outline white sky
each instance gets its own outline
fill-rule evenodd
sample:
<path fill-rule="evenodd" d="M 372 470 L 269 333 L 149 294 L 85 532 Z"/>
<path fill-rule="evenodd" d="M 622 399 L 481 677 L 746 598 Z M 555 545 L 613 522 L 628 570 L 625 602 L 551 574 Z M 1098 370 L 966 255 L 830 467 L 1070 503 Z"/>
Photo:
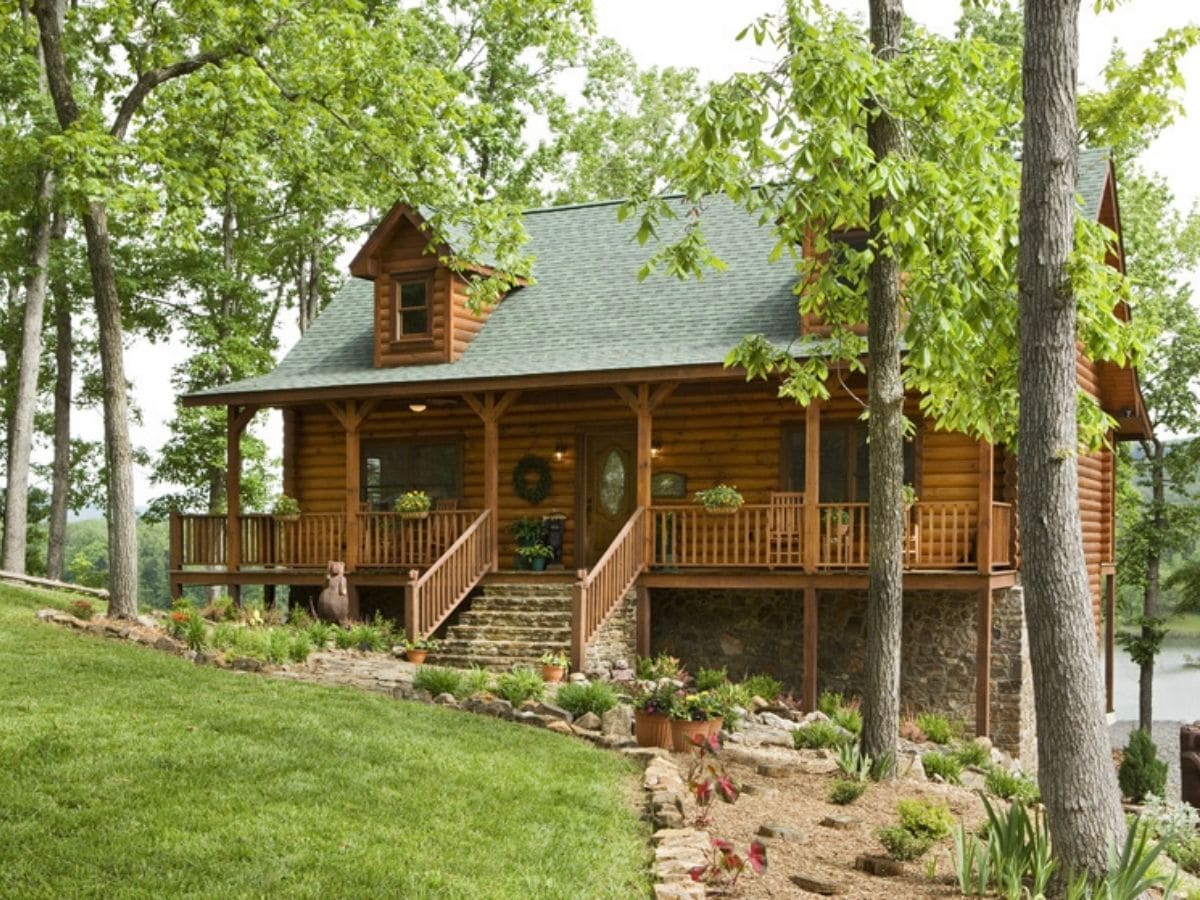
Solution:
<path fill-rule="evenodd" d="M 706 80 L 720 79 L 740 70 L 763 67 L 771 62 L 765 48 L 733 40 L 739 31 L 762 14 L 775 11 L 781 4 L 764 0 L 595 0 L 599 31 L 626 46 L 642 66 L 695 66 Z M 1128 0 L 1114 13 L 1094 14 L 1090 0 L 1082 3 L 1080 82 L 1085 87 L 1101 87 L 1101 71 L 1115 41 L 1135 59 L 1162 31 L 1200 19 L 1200 5 L 1193 0 Z M 168 344 L 152 345 L 138 341 L 127 350 L 126 364 L 136 401 L 144 413 L 144 425 L 133 427 L 133 441 L 153 452 L 167 439 L 174 398 L 167 376 L 184 349 Z M 1166 132 L 1145 157 L 1145 166 L 1168 177 L 1180 203 L 1185 206 L 1200 200 L 1200 166 L 1195 164 L 1200 124 L 1200 51 L 1193 51 L 1183 66 L 1188 89 L 1185 99 L 1190 115 Z M 959 13 L 959 0 L 905 0 L 906 14 L 939 32 L 950 33 Z M 82 436 L 98 441 L 103 436 L 99 413 L 84 411 L 76 413 L 75 430 Z M 136 501 L 142 505 L 167 488 L 150 486 L 150 471 L 136 472 Z M 274 412 L 263 434 L 278 454 L 282 431 L 278 414 Z M 833 0 L 836 5 L 866 17 L 868 0 Z M 287 320 L 284 347 L 290 347 L 297 337 L 293 320 Z"/>

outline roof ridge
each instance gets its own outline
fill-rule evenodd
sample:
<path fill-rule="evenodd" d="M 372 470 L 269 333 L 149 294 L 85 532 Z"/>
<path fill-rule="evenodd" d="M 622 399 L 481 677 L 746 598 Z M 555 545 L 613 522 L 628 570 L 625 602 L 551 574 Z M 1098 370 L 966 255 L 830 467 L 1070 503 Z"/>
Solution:
<path fill-rule="evenodd" d="M 630 198 L 624 197 L 565 204 L 536 207 L 523 210 L 521 216 L 579 209 L 594 208 L 618 205 L 628 202 Z M 661 199 L 676 199 L 686 196 L 681 192 L 663 195 Z"/>

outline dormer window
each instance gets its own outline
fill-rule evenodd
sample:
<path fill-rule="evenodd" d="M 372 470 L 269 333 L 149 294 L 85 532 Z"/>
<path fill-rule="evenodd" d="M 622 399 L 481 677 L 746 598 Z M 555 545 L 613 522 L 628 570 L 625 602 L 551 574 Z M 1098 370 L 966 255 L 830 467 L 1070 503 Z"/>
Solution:
<path fill-rule="evenodd" d="M 393 328 L 393 339 L 399 341 L 430 338 L 432 330 L 432 314 L 431 307 L 433 272 L 396 276 L 393 281 L 393 308 L 395 312 Z"/>

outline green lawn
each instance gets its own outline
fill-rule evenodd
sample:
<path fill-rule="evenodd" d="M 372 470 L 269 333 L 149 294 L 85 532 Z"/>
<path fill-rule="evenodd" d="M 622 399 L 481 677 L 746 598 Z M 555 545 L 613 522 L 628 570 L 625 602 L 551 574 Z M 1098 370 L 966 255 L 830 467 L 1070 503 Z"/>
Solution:
<path fill-rule="evenodd" d="M 303 896 L 342 897 L 629 897 L 649 894 L 644 829 L 633 808 L 637 784 L 632 767 L 619 757 L 541 730 L 358 692 L 234 674 L 192 664 L 139 646 L 85 636 L 33 620 L 32 612 L 60 596 L 0 585 L 0 897 Z"/>

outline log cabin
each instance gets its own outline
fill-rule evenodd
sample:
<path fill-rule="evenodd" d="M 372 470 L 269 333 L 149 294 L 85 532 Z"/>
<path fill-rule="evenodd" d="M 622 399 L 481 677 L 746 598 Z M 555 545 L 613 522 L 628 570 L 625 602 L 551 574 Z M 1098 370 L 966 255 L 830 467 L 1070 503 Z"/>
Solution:
<path fill-rule="evenodd" d="M 534 276 L 482 314 L 467 307 L 467 281 L 443 263 L 451 248 L 432 244 L 420 212 L 398 203 L 355 255 L 346 285 L 271 374 L 186 396 L 187 405 L 224 405 L 228 412 L 228 513 L 179 515 L 171 519 L 170 580 L 176 596 L 188 585 L 267 586 L 288 585 L 293 598 L 319 586 L 328 560 L 344 561 L 355 615 L 382 613 L 402 621 L 409 634 L 443 635 L 442 660 L 504 667 L 551 649 L 569 650 L 575 667 L 602 671 L 617 659 L 668 651 L 692 668 L 726 666 L 732 675 L 768 670 L 812 708 L 820 690 L 861 691 L 868 553 L 865 380 L 839 376 L 827 400 L 803 407 L 722 364 L 727 352 L 747 333 L 788 344 L 818 324 L 798 316 L 791 261 L 769 262 L 772 234 L 730 203 L 715 200 L 705 212 L 708 238 L 729 269 L 693 283 L 636 275 L 647 253 L 605 202 L 532 210 L 524 215 Z M 1032 694 L 1021 593 L 1015 458 L 1004 449 L 923 422 L 911 396 L 917 436 L 906 444 L 906 477 L 918 497 L 906 510 L 902 703 L 906 710 L 934 709 L 959 717 L 1012 753 L 1034 759 Z M 1111 444 L 1079 464 L 1085 550 L 1111 705 L 1114 583 L 1114 456 Z M 283 489 L 303 511 L 293 522 L 239 509 L 240 436 L 254 413 L 270 406 L 283 411 Z M 1142 437 L 1150 429 L 1134 371 L 1091 361 L 1079 354 L 1078 381 L 1114 419 L 1112 441 Z M 1116 187 L 1108 155 L 1085 151 L 1079 163 L 1083 210 L 1120 234 Z M 518 569 L 514 523 L 541 520 L 554 556 L 544 572 Z M 747 502 L 732 515 L 712 515 L 690 500 L 694 490 L 734 484 Z M 392 509 L 396 497 L 417 488 L 436 501 L 424 519 L 403 518 Z M 1111 264 L 1123 267 L 1118 240 Z"/>

